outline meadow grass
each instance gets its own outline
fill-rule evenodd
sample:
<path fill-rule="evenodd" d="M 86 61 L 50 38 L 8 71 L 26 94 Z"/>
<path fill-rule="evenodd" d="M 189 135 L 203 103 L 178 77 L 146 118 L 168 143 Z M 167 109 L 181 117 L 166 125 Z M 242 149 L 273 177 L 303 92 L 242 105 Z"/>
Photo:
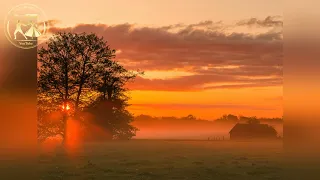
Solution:
<path fill-rule="evenodd" d="M 47 180 L 134 180 L 162 180 L 181 179 L 210 180 L 214 179 L 223 180 L 229 180 L 233 179 L 242 180 L 273 180 L 282 179 L 282 142 L 265 142 L 261 143 L 245 142 L 215 141 L 176 141 L 154 140 L 133 140 L 129 141 L 116 141 L 100 143 L 85 143 L 81 148 L 67 151 L 68 152 L 57 149 L 50 152 L 41 152 L 39 159 L 39 171 L 40 179 Z"/>

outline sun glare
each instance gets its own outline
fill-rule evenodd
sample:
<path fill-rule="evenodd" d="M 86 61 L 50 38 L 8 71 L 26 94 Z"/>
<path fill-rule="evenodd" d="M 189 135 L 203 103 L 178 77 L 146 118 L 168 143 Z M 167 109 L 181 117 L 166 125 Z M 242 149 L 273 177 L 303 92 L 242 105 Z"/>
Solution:
<path fill-rule="evenodd" d="M 61 106 L 62 110 L 68 110 L 66 111 L 70 110 L 70 108 L 69 104 L 65 104 Z"/>

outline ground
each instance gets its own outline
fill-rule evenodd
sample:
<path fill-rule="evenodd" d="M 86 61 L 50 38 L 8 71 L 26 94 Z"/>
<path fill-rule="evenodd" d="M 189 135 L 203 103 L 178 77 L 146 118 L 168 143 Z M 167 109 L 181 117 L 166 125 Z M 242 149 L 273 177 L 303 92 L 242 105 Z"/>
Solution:
<path fill-rule="evenodd" d="M 42 150 L 39 160 L 40 165 L 38 171 L 39 179 L 48 180 L 150 180 L 192 179 L 199 180 L 210 180 L 214 179 L 225 180 L 237 179 L 238 180 L 274 180 L 281 179 L 282 165 L 281 166 L 282 154 L 282 145 L 281 141 L 275 142 L 256 143 L 242 142 L 218 141 L 175 141 L 153 140 L 132 140 L 130 141 L 119 141 L 100 143 L 88 143 L 84 145 L 78 150 L 74 149 L 67 152 L 57 149 L 50 152 Z"/>
<path fill-rule="evenodd" d="M 169 180 L 211 180 L 215 179 L 220 180 L 283 180 L 283 158 L 282 141 L 253 143 L 247 142 L 215 141 L 176 141 L 154 140 L 130 140 L 128 141 L 115 141 L 100 143 L 90 143 L 82 144 L 81 148 L 68 149 L 68 151 L 58 148 L 50 149 L 52 148 L 41 149 L 40 154 L 35 166 L 25 163 L 20 159 L 13 160 L 9 159 L 5 161 L 5 156 L 1 156 L 0 177 L 11 177 L 6 179 L 59 180 Z M 297 167 L 301 172 L 301 166 Z"/>

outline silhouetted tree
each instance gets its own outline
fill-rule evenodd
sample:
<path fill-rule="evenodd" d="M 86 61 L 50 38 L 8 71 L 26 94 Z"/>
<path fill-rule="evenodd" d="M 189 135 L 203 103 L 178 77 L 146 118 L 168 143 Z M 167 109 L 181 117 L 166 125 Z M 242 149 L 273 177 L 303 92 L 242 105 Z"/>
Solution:
<path fill-rule="evenodd" d="M 100 93 L 98 99 L 86 110 L 95 116 L 94 122 L 100 125 L 113 134 L 112 138 L 117 139 L 129 139 L 134 136 L 137 129 L 130 124 L 134 118 L 127 110 L 126 108 L 129 104 L 126 102 L 130 99 L 126 94 L 127 90 L 124 86 L 126 83 L 134 79 L 138 75 L 144 72 L 136 72 L 129 71 L 115 61 L 106 61 L 105 66 L 101 66 L 96 75 L 95 80 L 92 84 L 92 86 L 96 91 Z"/>
<path fill-rule="evenodd" d="M 136 74 L 128 71 L 113 60 L 116 51 L 110 48 L 102 38 L 98 38 L 95 34 L 88 34 L 84 33 L 80 34 L 68 33 L 56 33 L 49 41 L 46 48 L 42 47 L 39 51 L 39 56 L 38 60 L 40 65 L 39 69 L 38 88 L 38 112 L 39 110 L 38 127 L 39 137 L 48 136 L 60 135 L 65 139 L 66 131 L 66 118 L 61 118 L 55 123 L 50 123 L 46 115 L 53 112 L 61 112 L 59 108 L 62 104 L 68 103 L 71 107 L 69 114 L 74 116 L 79 120 L 83 118 L 81 112 L 85 109 L 90 108 L 106 99 L 106 95 L 109 95 L 107 100 L 115 104 L 106 110 L 110 114 L 101 119 L 107 120 L 112 117 L 115 121 L 100 123 L 105 126 L 113 127 L 113 133 L 119 134 L 135 129 L 131 126 L 125 127 L 124 123 L 128 125 L 132 118 L 130 113 L 126 110 L 128 97 L 124 95 L 126 90 L 124 86 L 127 81 L 135 78 Z M 120 124 L 123 129 L 119 128 Z M 99 116 L 99 114 L 94 115 Z"/>
<path fill-rule="evenodd" d="M 196 120 L 196 117 L 190 114 L 191 115 L 189 115 L 185 117 L 180 118 L 183 120 Z"/>
<path fill-rule="evenodd" d="M 149 115 L 146 115 L 142 114 L 137 116 L 136 115 L 135 120 L 142 121 L 148 121 L 156 120 L 160 119 L 157 117 L 153 117 Z"/>
<path fill-rule="evenodd" d="M 51 112 L 59 109 L 58 107 L 65 103 L 70 103 L 71 98 L 77 91 L 77 81 L 75 67 L 75 63 L 77 55 L 74 50 L 75 44 L 75 40 L 71 34 L 60 33 L 49 40 L 47 44 L 48 48 L 41 48 L 38 53 L 39 57 L 38 58 L 39 63 L 40 63 L 38 83 L 38 105 L 40 114 L 50 113 Z M 63 124 L 63 128 L 54 134 L 52 135 L 61 134 L 64 138 L 65 132 L 66 119 L 64 118 L 59 122 Z M 42 123 L 42 124 L 39 128 L 40 134 L 43 129 L 46 125 Z M 44 116 L 38 118 L 43 120 Z"/>
<path fill-rule="evenodd" d="M 246 122 L 249 124 L 260 124 L 260 120 L 255 117 L 253 117 L 249 118 L 250 119 Z"/>
<path fill-rule="evenodd" d="M 216 120 L 215 121 L 215 122 L 220 123 L 229 123 L 233 124 L 238 122 L 238 117 L 234 115 L 230 114 L 228 115 L 224 115 Z"/>

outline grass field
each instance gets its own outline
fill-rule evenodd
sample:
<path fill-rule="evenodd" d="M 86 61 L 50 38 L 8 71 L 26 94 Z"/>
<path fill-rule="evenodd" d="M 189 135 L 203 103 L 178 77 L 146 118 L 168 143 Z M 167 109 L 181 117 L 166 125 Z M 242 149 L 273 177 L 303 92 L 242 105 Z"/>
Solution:
<path fill-rule="evenodd" d="M 210 180 L 214 179 L 223 180 L 229 180 L 233 179 L 242 180 L 274 180 L 281 179 L 282 167 L 282 142 L 251 143 L 247 142 L 213 141 L 175 141 L 153 140 L 132 140 L 130 141 L 118 141 L 102 143 L 91 143 L 86 144 L 79 149 L 67 153 L 60 150 L 56 150 L 50 153 L 46 152 L 42 152 L 39 159 L 40 163 L 39 175 L 41 179 L 46 180 L 132 180 L 162 180 L 181 179 Z"/>

